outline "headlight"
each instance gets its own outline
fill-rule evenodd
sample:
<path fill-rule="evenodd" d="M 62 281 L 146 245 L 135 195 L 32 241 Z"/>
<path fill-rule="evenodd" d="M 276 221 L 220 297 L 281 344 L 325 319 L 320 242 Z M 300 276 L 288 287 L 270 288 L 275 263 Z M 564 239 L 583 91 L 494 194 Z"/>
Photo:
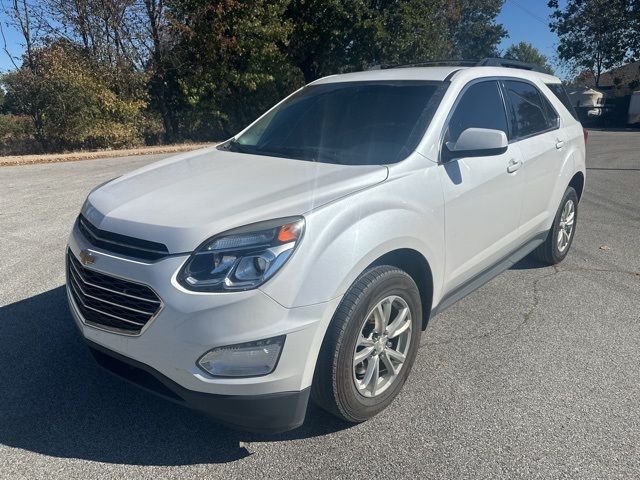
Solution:
<path fill-rule="evenodd" d="M 188 290 L 215 292 L 246 290 L 258 287 L 274 275 L 290 257 L 301 238 L 304 230 L 304 220 L 301 216 L 256 224 L 236 229 L 209 239 L 195 251 L 178 274 L 178 282 Z"/>

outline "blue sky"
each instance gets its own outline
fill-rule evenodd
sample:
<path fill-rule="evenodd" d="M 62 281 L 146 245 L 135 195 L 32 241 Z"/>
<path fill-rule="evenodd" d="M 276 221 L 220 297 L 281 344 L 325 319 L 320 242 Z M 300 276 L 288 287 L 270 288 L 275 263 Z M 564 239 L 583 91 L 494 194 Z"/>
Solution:
<path fill-rule="evenodd" d="M 509 34 L 508 38 L 504 39 L 500 46 L 501 50 L 506 49 L 509 45 L 523 41 L 531 43 L 539 49 L 544 55 L 548 57 L 557 74 L 562 75 L 566 73 L 555 58 L 555 47 L 557 43 L 557 38 L 550 30 L 548 26 L 548 18 L 551 11 L 547 6 L 547 0 L 505 0 L 502 11 L 497 20 L 504 25 Z M 8 50 L 15 56 L 19 56 L 23 49 L 19 35 L 13 30 L 3 24 Z M 9 58 L 4 51 L 0 51 L 0 72 L 14 68 Z M 561 7 L 565 4 L 565 0 L 561 0 Z"/>
<path fill-rule="evenodd" d="M 556 49 L 558 41 L 557 36 L 549 30 L 548 22 L 552 10 L 547 7 L 548 0 L 505 0 L 503 8 L 497 19 L 498 23 L 503 23 L 510 36 L 502 41 L 499 49 L 504 50 L 513 44 L 523 41 L 531 43 L 543 53 L 549 60 L 550 65 L 555 69 L 557 75 L 564 76 L 568 73 L 556 57 Z M 566 4 L 566 0 L 560 0 L 560 7 L 563 8 Z"/>

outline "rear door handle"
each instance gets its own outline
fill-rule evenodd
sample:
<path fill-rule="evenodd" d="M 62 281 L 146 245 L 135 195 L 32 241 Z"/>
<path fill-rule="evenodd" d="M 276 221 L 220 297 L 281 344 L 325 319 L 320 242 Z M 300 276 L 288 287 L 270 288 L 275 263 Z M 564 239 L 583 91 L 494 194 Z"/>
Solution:
<path fill-rule="evenodd" d="M 555 146 L 557 150 L 562 149 L 564 145 L 564 141 L 560 140 L 557 140 Z"/>
<path fill-rule="evenodd" d="M 519 161 L 515 159 L 510 159 L 507 168 L 507 173 L 512 173 L 516 171 L 522 166 L 522 162 Z"/>

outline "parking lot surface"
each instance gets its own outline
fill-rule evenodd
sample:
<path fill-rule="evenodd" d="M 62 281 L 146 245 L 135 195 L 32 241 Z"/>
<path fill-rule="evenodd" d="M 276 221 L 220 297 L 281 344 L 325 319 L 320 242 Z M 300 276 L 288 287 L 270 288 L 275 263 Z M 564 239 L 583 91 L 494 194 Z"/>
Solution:
<path fill-rule="evenodd" d="M 361 425 L 349 426 L 310 406 L 305 426 L 280 436 L 244 435 L 214 424 L 198 414 L 149 395 L 99 370 L 93 363 L 67 310 L 64 287 L 64 249 L 68 232 L 88 191 L 95 185 L 164 156 L 152 156 L 0 168 L 0 478 L 90 479 L 95 478 L 380 478 L 640 478 L 640 132 L 593 132 L 588 141 L 588 176 L 573 247 L 567 259 L 557 267 L 543 267 L 525 260 L 431 321 L 410 378 L 399 398 L 383 414 Z"/>

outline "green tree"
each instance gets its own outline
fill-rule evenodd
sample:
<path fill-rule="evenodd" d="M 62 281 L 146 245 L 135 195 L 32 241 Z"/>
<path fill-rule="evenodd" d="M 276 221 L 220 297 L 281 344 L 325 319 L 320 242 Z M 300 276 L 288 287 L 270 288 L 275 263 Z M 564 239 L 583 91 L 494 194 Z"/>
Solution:
<path fill-rule="evenodd" d="M 162 0 L 144 0 L 144 14 L 142 24 L 146 26 L 146 30 L 149 34 L 149 60 L 148 65 L 149 77 L 148 88 L 151 98 L 151 105 L 159 114 L 162 120 L 164 133 L 164 142 L 171 143 L 177 138 L 176 125 L 176 117 L 170 106 L 172 94 L 168 87 L 169 72 L 167 71 L 170 39 L 166 33 L 168 25 L 166 14 L 166 3 Z"/>
<path fill-rule="evenodd" d="M 550 65 L 549 65 L 547 57 L 543 55 L 540 51 L 531 44 L 526 42 L 519 42 L 521 43 L 511 45 L 504 53 L 504 57 L 540 66 L 546 72 L 553 75 L 555 73 Z"/>
<path fill-rule="evenodd" d="M 373 6 L 369 15 L 371 20 L 369 24 L 375 26 L 373 39 L 364 40 L 363 44 L 372 46 L 373 63 L 411 63 L 448 58 L 451 53 L 451 43 L 449 37 L 449 19 L 447 13 L 447 2 L 442 0 L 402 0 L 404 1 L 371 2 Z"/>
<path fill-rule="evenodd" d="M 496 23 L 496 19 L 502 8 L 504 0 L 449 0 L 449 24 L 453 57 L 461 59 L 479 59 L 498 56 L 498 46 L 503 37 L 507 37 L 507 32 L 501 24 Z"/>
<path fill-rule="evenodd" d="M 296 66 L 302 70 L 307 82 L 324 75 L 362 69 L 375 64 L 396 63 L 408 63 L 451 58 L 483 58 L 489 56 L 497 56 L 497 46 L 506 33 L 505 29 L 495 22 L 504 0 L 355 0 L 348 2 L 344 0 L 291 0 L 285 16 L 294 24 L 288 54 Z"/>
<path fill-rule="evenodd" d="M 448 35 L 447 0 L 290 0 L 285 16 L 293 26 L 290 42 L 286 51 L 289 58 L 302 72 L 307 83 L 325 75 L 355 70 L 361 70 L 376 64 L 410 63 L 448 57 L 450 50 Z"/>
<path fill-rule="evenodd" d="M 628 18 L 630 25 L 630 33 L 631 43 L 630 47 L 634 58 L 636 60 L 640 58 L 640 0 L 630 0 L 630 13 Z"/>
<path fill-rule="evenodd" d="M 26 52 L 21 66 L 2 78 L 7 93 L 5 127 L 15 117 L 32 120 L 33 130 L 19 128 L 22 138 L 34 138 L 46 149 L 82 148 L 118 145 L 186 139 L 219 139 L 237 131 L 285 95 L 320 76 L 362 69 L 381 63 L 408 63 L 455 57 L 476 58 L 493 55 L 505 29 L 494 21 L 504 0 L 44 0 L 7 0 L 0 9 L 7 22 L 21 33 Z M 18 131 L 6 128 L 6 139 Z"/>
<path fill-rule="evenodd" d="M 309 82 L 323 76 L 353 69 L 355 65 L 362 66 L 372 59 L 373 54 L 368 47 L 363 48 L 364 39 L 373 37 L 375 27 L 371 22 L 368 5 L 365 0 L 355 0 L 348 2 L 341 0 L 289 0 L 283 16 L 291 27 L 289 40 L 283 43 L 288 58 L 304 75 L 305 82 Z"/>
<path fill-rule="evenodd" d="M 561 60 L 568 62 L 576 70 L 586 70 L 592 73 L 596 86 L 599 86 L 600 77 L 603 72 L 624 62 L 628 56 L 630 47 L 633 42 L 629 18 L 632 0 L 568 0 L 564 8 L 560 8 L 558 0 L 551 0 L 548 4 L 554 11 L 551 17 L 550 27 L 559 37 L 558 53 Z"/>
<path fill-rule="evenodd" d="M 294 67 L 284 53 L 292 28 L 291 22 L 283 18 L 287 5 L 287 1 L 253 0 L 174 0 L 168 8 L 175 42 L 168 71 L 173 72 L 169 80 L 175 94 L 173 107 L 178 113 L 179 128 L 188 138 L 220 138 L 230 135 L 254 119 L 280 98 L 302 85 L 303 80 L 299 70 Z"/>

